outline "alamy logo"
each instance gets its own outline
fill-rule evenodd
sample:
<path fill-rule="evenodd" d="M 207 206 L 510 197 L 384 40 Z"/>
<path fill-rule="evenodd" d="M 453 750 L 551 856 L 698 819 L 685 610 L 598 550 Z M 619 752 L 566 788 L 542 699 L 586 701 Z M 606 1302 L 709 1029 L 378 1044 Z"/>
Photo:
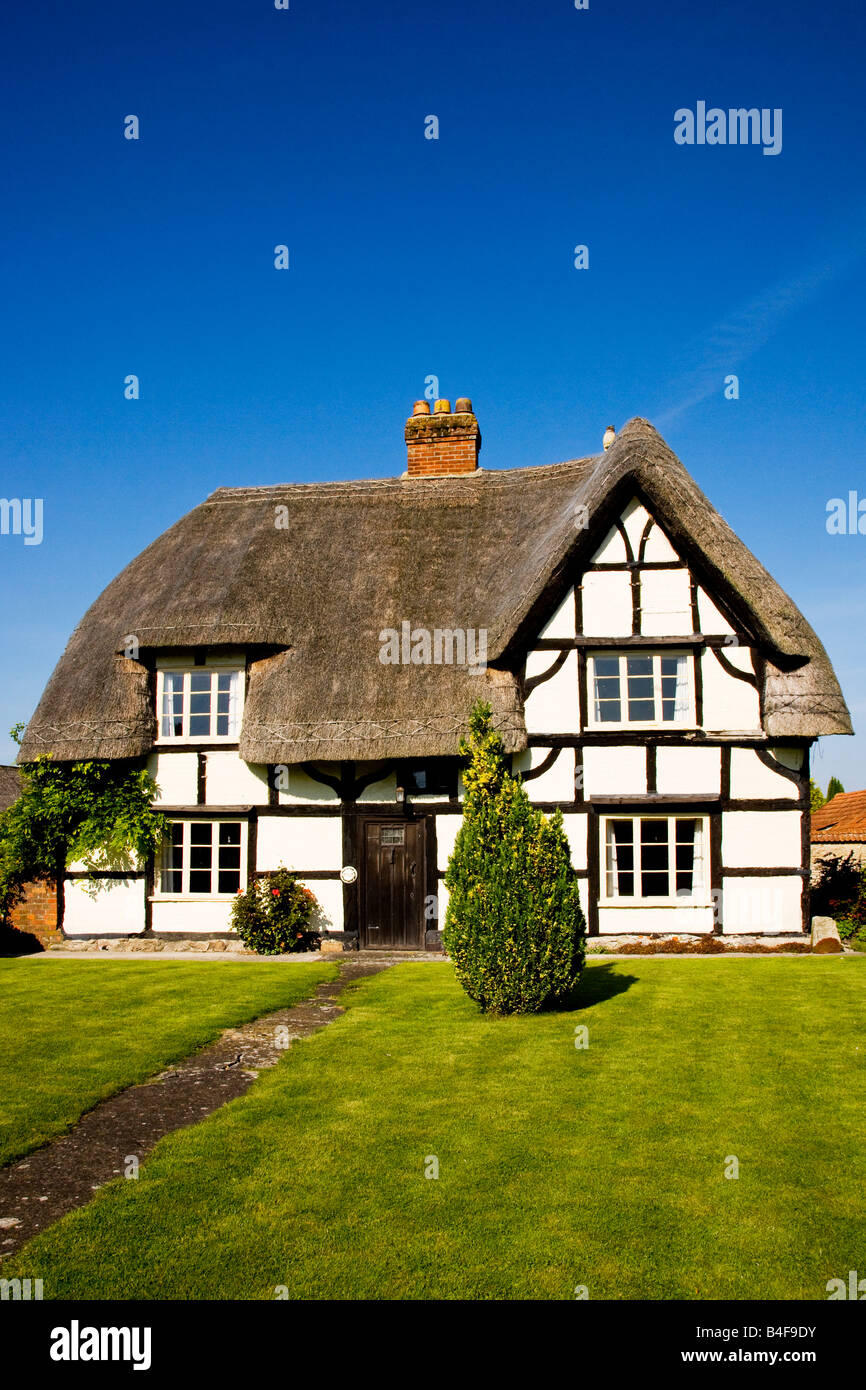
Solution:
<path fill-rule="evenodd" d="M 428 664 L 466 666 L 472 674 L 484 672 L 487 662 L 487 629 L 439 629 L 413 628 L 410 621 L 404 619 L 400 629 L 383 629 L 379 634 L 379 661 L 383 664 L 407 665 L 411 664 L 424 665 Z"/>
<path fill-rule="evenodd" d="M 8 1279 L 2 1278 L 0 1282 L 0 1301 L 38 1301 L 43 1299 L 43 1280 L 39 1278 L 32 1280 L 28 1278 L 23 1279 L 18 1278 Z"/>
<path fill-rule="evenodd" d="M 0 535 L 24 535 L 24 545 L 38 545 L 42 543 L 43 535 L 43 499 L 0 498 Z"/>
<path fill-rule="evenodd" d="M 832 535 L 866 535 L 866 497 L 860 499 L 858 493 L 852 490 L 848 494 L 847 500 L 843 498 L 831 498 L 826 505 L 827 516 L 825 525 L 828 533 Z"/>
<path fill-rule="evenodd" d="M 55 1327 L 51 1333 L 50 1358 L 56 1361 L 132 1361 L 134 1370 L 148 1370 L 151 1365 L 151 1328 L 80 1326 L 78 1320 L 72 1320 L 69 1327 Z"/>
<path fill-rule="evenodd" d="M 763 155 L 778 155 L 782 149 L 782 109 L 733 108 L 726 110 L 715 107 L 707 108 L 706 101 L 698 101 L 694 112 L 689 108 L 679 108 L 674 114 L 674 141 L 680 145 L 763 145 Z"/>
<path fill-rule="evenodd" d="M 866 1300 L 866 1278 L 859 1278 L 857 1270 L 849 1270 L 847 1285 L 843 1279 L 837 1278 L 829 1280 L 826 1285 L 828 1296 L 828 1301 L 837 1300 L 853 1300 L 862 1301 Z"/>

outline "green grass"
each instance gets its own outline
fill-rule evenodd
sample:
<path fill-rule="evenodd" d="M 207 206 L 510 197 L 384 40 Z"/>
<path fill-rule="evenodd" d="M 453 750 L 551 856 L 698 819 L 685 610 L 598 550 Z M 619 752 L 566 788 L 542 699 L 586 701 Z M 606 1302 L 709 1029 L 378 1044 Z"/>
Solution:
<path fill-rule="evenodd" d="M 826 1280 L 866 1268 L 863 1197 L 866 1163 L 862 1132 L 866 1093 L 863 1030 L 866 960 L 827 958 L 629 961 L 590 964 L 580 990 L 580 1010 L 493 1021 L 480 1016 L 445 965 L 408 963 L 362 983 L 343 996 L 347 1014 L 292 1050 L 243 1097 L 201 1123 L 162 1140 L 136 1181 L 120 1179 L 26 1247 L 2 1273 L 44 1278 L 46 1298 L 269 1299 L 281 1284 L 300 1299 L 570 1298 L 584 1284 L 591 1298 L 826 1299 Z M 578 1024 L 589 1028 L 588 1049 L 573 1046 Z M 723 1176 L 730 1155 L 740 1160 L 737 1181 Z M 436 1155 L 439 1179 L 425 1179 L 425 1162 Z"/>
<path fill-rule="evenodd" d="M 67 1129 L 98 1101 L 158 1071 L 218 1037 L 224 1029 L 295 1002 L 311 993 L 319 982 L 333 977 L 336 968 L 327 964 L 192 963 L 163 961 L 129 962 L 0 960 L 0 1165 L 22 1155 Z"/>

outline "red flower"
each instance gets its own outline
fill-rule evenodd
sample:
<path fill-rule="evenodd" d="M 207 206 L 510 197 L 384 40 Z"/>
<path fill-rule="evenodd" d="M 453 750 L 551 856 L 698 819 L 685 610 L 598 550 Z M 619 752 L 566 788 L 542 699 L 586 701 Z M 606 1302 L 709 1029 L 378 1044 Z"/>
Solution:
<path fill-rule="evenodd" d="M 277 889 L 272 889 L 272 895 L 276 897 L 280 896 L 279 890 Z"/>

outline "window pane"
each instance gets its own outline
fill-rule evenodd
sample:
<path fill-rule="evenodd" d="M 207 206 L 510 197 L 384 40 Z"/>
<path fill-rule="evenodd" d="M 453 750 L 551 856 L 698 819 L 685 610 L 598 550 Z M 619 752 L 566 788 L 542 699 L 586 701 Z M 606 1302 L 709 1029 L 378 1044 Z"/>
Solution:
<path fill-rule="evenodd" d="M 632 897 L 634 893 L 634 867 L 633 822 L 629 820 L 610 820 L 607 826 L 607 897 Z"/>
<path fill-rule="evenodd" d="M 689 688 L 687 674 L 687 659 L 684 655 L 661 657 L 661 674 L 662 720 L 666 722 L 684 721 L 689 715 Z"/>
<path fill-rule="evenodd" d="M 198 693 L 205 692 L 210 693 L 212 677 L 211 671 L 193 671 L 190 675 L 190 687 L 191 693 Z"/>
<path fill-rule="evenodd" d="M 594 662 L 594 684 L 595 718 L 596 722 L 621 722 L 621 695 L 618 657 L 595 657 Z"/>
<path fill-rule="evenodd" d="M 222 822 L 219 826 L 219 841 L 220 845 L 240 845 L 241 841 L 241 824 L 238 822 Z"/>
<path fill-rule="evenodd" d="M 627 671 L 630 678 L 633 676 L 647 676 L 652 677 L 653 671 L 653 659 L 651 655 L 646 656 L 631 656 L 627 657 Z"/>
<path fill-rule="evenodd" d="M 645 819 L 641 821 L 641 897 L 666 897 L 670 894 L 668 867 L 669 863 L 668 835 L 669 829 L 667 820 Z"/>
<path fill-rule="evenodd" d="M 212 824 L 208 822 L 192 822 L 190 826 L 190 843 L 196 845 L 206 844 L 210 846 L 212 842 L 213 834 Z"/>
<path fill-rule="evenodd" d="M 221 894 L 236 894 L 240 888 L 240 874 L 239 870 L 220 869 L 218 876 L 218 882 L 217 891 Z"/>
<path fill-rule="evenodd" d="M 163 893 L 181 894 L 182 890 L 183 848 L 183 835 L 184 827 L 182 822 L 173 822 L 170 829 L 170 840 L 164 845 L 160 888 Z"/>
<path fill-rule="evenodd" d="M 211 874 L 210 870 L 195 870 L 191 869 L 189 877 L 189 893 L 204 893 L 209 894 L 211 891 Z"/>
<path fill-rule="evenodd" d="M 163 693 L 161 727 L 161 736 L 166 737 L 182 737 L 183 696 L 183 672 L 176 673 L 165 673 L 163 677 Z"/>
<path fill-rule="evenodd" d="M 675 852 L 676 872 L 676 893 L 691 895 L 695 887 L 696 837 L 697 822 L 693 820 L 677 819 L 676 824 L 676 848 Z"/>

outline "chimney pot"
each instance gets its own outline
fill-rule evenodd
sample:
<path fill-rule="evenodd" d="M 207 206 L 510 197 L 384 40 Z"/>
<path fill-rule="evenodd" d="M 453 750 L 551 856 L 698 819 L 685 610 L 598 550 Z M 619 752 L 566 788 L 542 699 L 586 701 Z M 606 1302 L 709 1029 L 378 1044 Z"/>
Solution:
<path fill-rule="evenodd" d="M 407 478 L 471 474 L 476 471 L 481 443 L 481 434 L 469 398 L 463 397 L 457 401 L 458 411 L 452 415 L 449 401 L 442 399 L 436 401 L 431 415 L 427 401 L 416 402 L 405 427 L 405 439 L 407 446 Z"/>

